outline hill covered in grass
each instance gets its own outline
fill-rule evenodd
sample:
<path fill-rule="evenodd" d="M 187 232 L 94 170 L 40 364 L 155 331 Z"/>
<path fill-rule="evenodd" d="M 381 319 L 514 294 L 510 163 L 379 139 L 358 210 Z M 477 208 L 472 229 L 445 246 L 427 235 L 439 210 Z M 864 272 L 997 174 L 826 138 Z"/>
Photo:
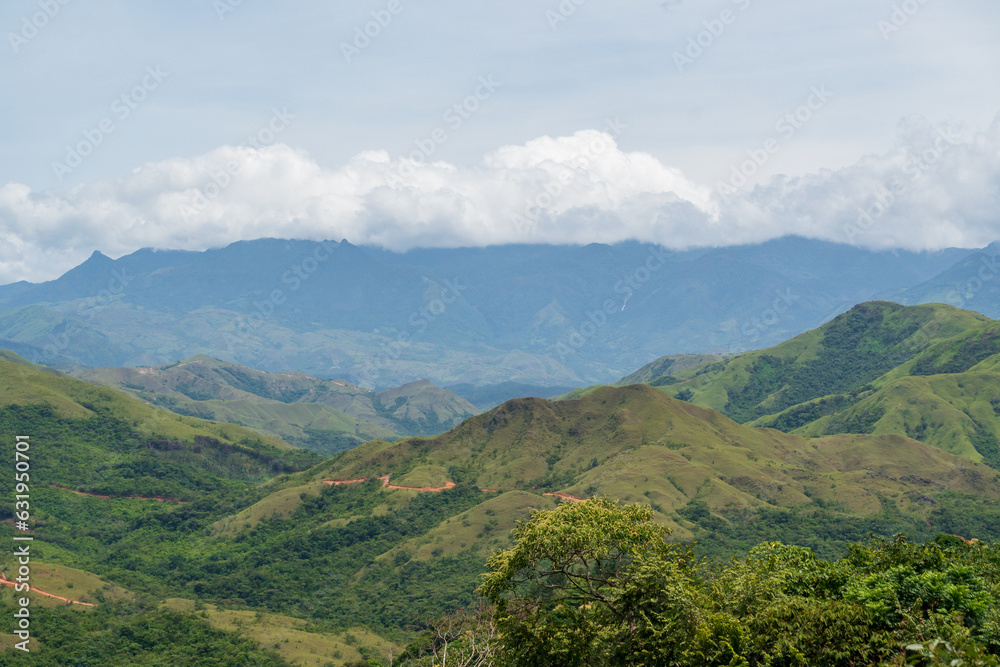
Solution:
<path fill-rule="evenodd" d="M 888 302 L 870 302 L 858 305 L 824 325 L 773 347 L 737 355 L 726 360 L 695 367 L 669 377 L 661 376 L 648 380 L 672 395 L 685 391 L 691 394 L 690 400 L 696 404 L 714 408 L 743 423 L 823 396 L 859 390 L 909 361 L 935 344 L 949 344 L 954 337 L 990 326 L 993 321 L 984 316 L 945 305 L 905 306 Z"/>
<path fill-rule="evenodd" d="M 159 367 L 77 369 L 73 375 L 90 382 L 118 388 L 147 402 L 184 415 L 239 424 L 306 449 L 329 455 L 372 439 L 391 439 L 411 435 L 434 435 L 450 428 L 478 411 L 474 405 L 450 391 L 435 386 L 427 381 L 419 381 L 381 392 L 373 392 L 340 380 L 323 380 L 300 373 L 269 373 L 201 355 Z"/>
<path fill-rule="evenodd" d="M 941 304 L 906 306 L 885 302 L 863 303 L 827 324 L 774 347 L 691 368 L 676 375 L 650 376 L 649 383 L 676 397 L 718 409 L 738 421 L 807 436 L 819 436 L 843 433 L 904 435 L 994 467 L 1000 467 L 1000 404 L 996 403 L 1000 376 L 1000 323 L 977 314 Z M 588 390 L 579 390 L 569 397 L 582 395 Z"/>
<path fill-rule="evenodd" d="M 243 486 L 269 478 L 275 473 L 304 468 L 322 459 L 317 454 L 292 447 L 283 441 L 231 424 L 217 423 L 173 414 L 113 390 L 48 372 L 11 357 L 0 361 L 0 428 L 5 432 L 29 436 L 34 443 L 32 465 L 36 483 L 107 495 L 160 496 L 182 500 L 193 497 L 200 491 Z M 8 487 L 12 480 L 4 480 L 1 484 Z"/>

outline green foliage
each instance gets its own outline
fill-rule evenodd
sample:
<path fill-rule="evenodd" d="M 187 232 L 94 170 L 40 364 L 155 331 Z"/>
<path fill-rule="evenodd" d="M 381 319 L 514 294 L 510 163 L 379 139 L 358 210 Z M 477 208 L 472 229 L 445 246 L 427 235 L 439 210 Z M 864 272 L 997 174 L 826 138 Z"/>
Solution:
<path fill-rule="evenodd" d="M 816 667 L 883 664 L 956 665 L 995 665 L 1000 611 L 1000 548 L 946 536 L 922 545 L 900 538 L 853 544 L 848 555 L 836 561 L 821 561 L 811 550 L 769 542 L 754 547 L 746 558 L 712 565 L 696 562 L 686 548 L 664 544 L 647 511 L 637 506 L 619 507 L 607 500 L 594 500 L 533 514 L 531 521 L 514 529 L 515 547 L 492 556 L 481 593 L 494 602 L 500 652 L 507 665 L 623 665 Z"/>
<path fill-rule="evenodd" d="M 478 591 L 497 605 L 497 627 L 502 637 L 505 658 L 516 664 L 570 665 L 599 664 L 627 652 L 639 651 L 649 655 L 674 642 L 668 641 L 672 633 L 683 628 L 694 631 L 689 612 L 692 599 L 681 582 L 692 570 L 693 558 L 688 551 L 664 541 L 669 531 L 652 523 L 650 508 L 636 505 L 621 509 L 609 499 L 599 499 L 563 505 L 552 511 L 535 511 L 530 522 L 519 524 L 513 531 L 517 546 L 497 553 L 486 563 L 491 570 Z"/>
<path fill-rule="evenodd" d="M 27 665 L 42 667 L 62 667 L 68 665 L 83 667 L 105 667 L 109 665 L 153 667 L 290 667 L 288 663 L 272 652 L 260 649 L 254 642 L 236 633 L 213 629 L 204 621 L 194 616 L 156 609 L 140 604 L 103 601 L 89 613 L 68 607 L 32 607 L 32 626 L 35 636 L 42 636 L 43 646 L 28 653 L 17 650 L 0 651 L 0 666 Z M 14 609 L 0 604 L 5 625 L 10 625 Z"/>
<path fill-rule="evenodd" d="M 685 388 L 678 392 L 675 396 L 676 399 L 684 401 L 690 401 L 694 396 L 693 392 L 689 389 Z"/>
<path fill-rule="evenodd" d="M 995 325 L 962 337 L 944 350 L 934 349 L 935 354 L 926 354 L 917 359 L 910 371 L 912 375 L 931 375 L 947 373 L 958 373 L 967 371 L 980 362 L 992 356 L 1000 353 L 1000 332 Z"/>

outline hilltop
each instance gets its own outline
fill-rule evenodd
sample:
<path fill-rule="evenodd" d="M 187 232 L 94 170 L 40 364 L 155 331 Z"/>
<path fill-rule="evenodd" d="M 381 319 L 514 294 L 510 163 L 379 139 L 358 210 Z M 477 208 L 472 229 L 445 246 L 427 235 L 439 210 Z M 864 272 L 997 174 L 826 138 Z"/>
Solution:
<path fill-rule="evenodd" d="M 424 380 L 380 392 L 373 392 L 340 380 L 322 380 L 299 372 L 268 373 L 201 355 L 159 367 L 78 369 L 72 373 L 80 379 L 121 389 L 145 401 L 184 415 L 239 424 L 304 448 L 328 455 L 372 439 L 391 439 L 411 435 L 432 435 L 446 430 L 478 412 L 475 406 L 452 392 Z"/>
<path fill-rule="evenodd" d="M 872 302 L 858 305 L 823 326 L 773 347 L 692 368 L 673 376 L 652 377 L 649 382 L 669 394 L 719 410 L 738 421 L 808 436 L 840 434 L 903 434 L 973 460 L 1000 467 L 997 439 L 1000 432 L 1000 409 L 994 389 L 1000 384 L 1000 323 L 981 315 L 940 304 L 905 306 L 888 302 Z"/>

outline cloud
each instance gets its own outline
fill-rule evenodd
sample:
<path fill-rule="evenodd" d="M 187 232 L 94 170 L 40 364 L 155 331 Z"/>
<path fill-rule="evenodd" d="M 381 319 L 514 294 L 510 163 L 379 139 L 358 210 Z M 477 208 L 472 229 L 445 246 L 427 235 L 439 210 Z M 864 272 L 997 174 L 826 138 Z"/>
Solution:
<path fill-rule="evenodd" d="M 226 146 L 191 159 L 178 158 L 147 164 L 116 180 L 86 183 L 67 193 L 37 192 L 14 182 L 0 188 L 0 229 L 6 242 L 0 250 L 0 282 L 52 279 L 82 261 L 96 248 L 113 257 L 146 247 L 200 250 L 252 238 L 347 239 L 356 244 L 373 244 L 400 251 L 415 247 L 449 247 L 512 243 L 608 243 L 636 239 L 676 248 L 752 243 L 790 234 L 879 248 L 934 249 L 950 246 L 983 247 L 1000 236 L 1000 116 L 987 131 L 972 133 L 912 120 L 902 127 L 896 144 L 887 154 L 868 156 L 851 166 L 793 178 L 778 176 L 760 186 L 722 196 L 717 187 L 693 182 L 678 170 L 643 152 L 623 152 L 610 129 L 581 131 L 567 137 L 542 137 L 523 144 L 501 147 L 470 167 L 425 160 L 419 152 L 394 160 L 384 151 L 363 152 L 335 170 L 324 168 L 304 152 L 279 143 L 258 149 Z"/>

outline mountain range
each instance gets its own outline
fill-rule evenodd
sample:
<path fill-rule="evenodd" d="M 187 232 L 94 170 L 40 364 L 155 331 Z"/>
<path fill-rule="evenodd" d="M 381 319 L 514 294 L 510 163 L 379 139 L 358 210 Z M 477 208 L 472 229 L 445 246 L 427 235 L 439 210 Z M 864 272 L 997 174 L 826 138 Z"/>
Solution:
<path fill-rule="evenodd" d="M 996 245 L 981 251 L 953 249 L 930 253 L 878 251 L 792 237 L 755 245 L 670 252 L 652 245 L 526 246 L 417 250 L 401 254 L 346 243 L 262 239 L 202 252 L 144 249 L 114 260 L 99 253 L 56 280 L 39 284 L 17 283 L 0 287 L 0 344 L 34 361 L 59 366 L 160 366 L 202 354 L 271 372 L 299 371 L 368 388 L 386 389 L 423 378 L 443 387 L 458 386 L 486 389 L 513 382 L 524 393 L 548 396 L 568 387 L 613 380 L 665 354 L 734 353 L 768 346 L 818 326 L 856 304 L 875 298 L 892 298 L 905 304 L 940 299 L 989 311 L 995 281 L 986 270 L 996 255 Z M 494 404 L 513 396 L 496 389 Z"/>

